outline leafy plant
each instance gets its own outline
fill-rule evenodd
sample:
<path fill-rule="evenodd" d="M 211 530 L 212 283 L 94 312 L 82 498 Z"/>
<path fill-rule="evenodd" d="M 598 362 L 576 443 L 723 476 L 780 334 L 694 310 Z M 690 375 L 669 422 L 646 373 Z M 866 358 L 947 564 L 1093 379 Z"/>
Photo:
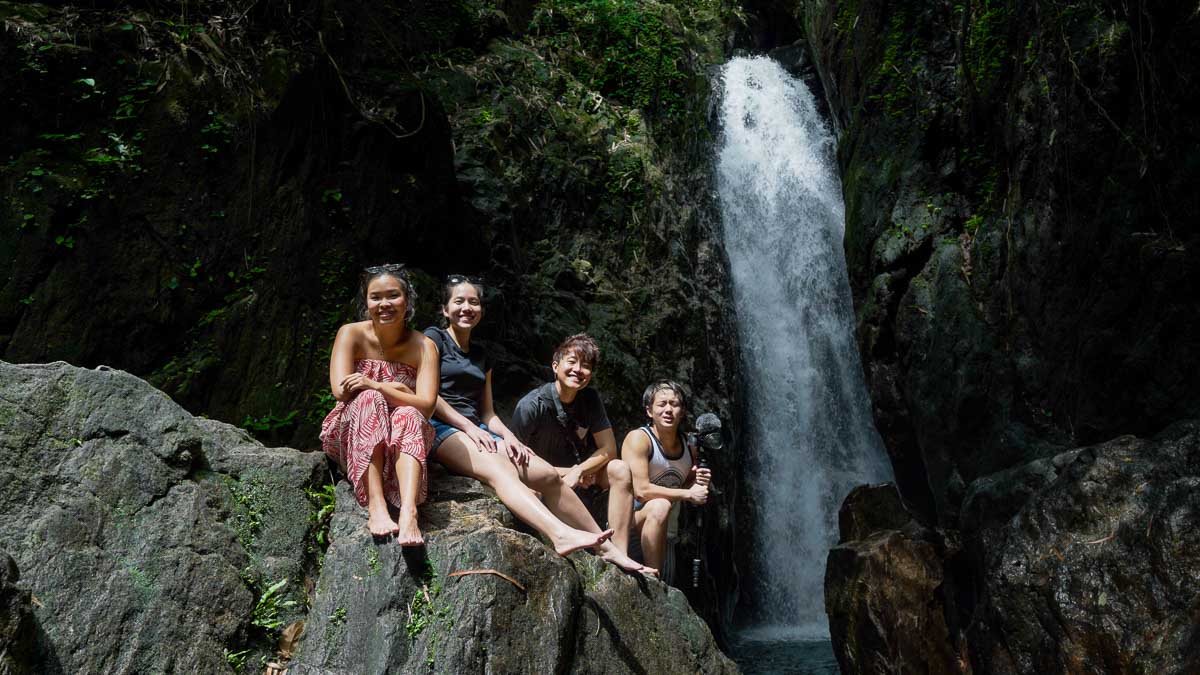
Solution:
<path fill-rule="evenodd" d="M 310 516 L 310 522 L 316 524 L 314 538 L 319 545 L 324 546 L 328 544 L 328 533 L 330 520 L 336 507 L 335 485 L 328 483 L 317 489 L 310 488 L 305 491 L 307 495 L 317 508 Z"/>
<path fill-rule="evenodd" d="M 280 615 L 282 611 L 297 605 L 296 600 L 285 600 L 281 592 L 288 583 L 287 579 L 282 579 L 268 587 L 261 595 L 251 615 L 251 625 L 260 628 L 269 632 L 273 632 L 279 629 L 285 624 Z"/>
<path fill-rule="evenodd" d="M 225 659 L 228 664 L 235 673 L 242 673 L 247 659 L 252 650 L 249 649 L 235 652 L 225 649 L 224 654 Z"/>
<path fill-rule="evenodd" d="M 291 410 L 285 415 L 281 417 L 271 413 L 258 417 L 246 416 L 241 425 L 244 428 L 253 432 L 262 432 L 271 433 L 294 427 L 297 422 L 298 410 Z"/>

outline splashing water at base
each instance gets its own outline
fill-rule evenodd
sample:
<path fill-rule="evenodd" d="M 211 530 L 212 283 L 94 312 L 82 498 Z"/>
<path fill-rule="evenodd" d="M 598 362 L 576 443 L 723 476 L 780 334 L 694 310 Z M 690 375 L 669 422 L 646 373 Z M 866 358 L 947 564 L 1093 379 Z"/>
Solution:
<path fill-rule="evenodd" d="M 761 57 L 732 59 L 723 69 L 722 134 L 717 170 L 725 239 L 737 309 L 747 410 L 745 442 L 749 501 L 755 524 L 748 596 L 744 604 L 742 641 L 748 644 L 829 640 L 822 592 L 827 551 L 836 541 L 836 513 L 846 494 L 856 485 L 892 479 L 880 439 L 874 428 L 853 332 L 854 319 L 842 245 L 844 215 L 840 184 L 832 161 L 834 139 L 818 113 L 812 94 L 773 60 Z"/>

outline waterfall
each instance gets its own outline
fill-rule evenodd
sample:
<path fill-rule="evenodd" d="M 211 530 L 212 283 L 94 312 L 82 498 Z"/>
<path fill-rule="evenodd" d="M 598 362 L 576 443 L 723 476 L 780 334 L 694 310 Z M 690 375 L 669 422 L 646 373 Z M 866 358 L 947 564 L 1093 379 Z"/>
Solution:
<path fill-rule="evenodd" d="M 838 507 L 855 485 L 891 479 L 882 444 L 874 428 L 854 336 L 854 318 L 843 250 L 844 214 L 840 184 L 833 161 L 834 140 L 805 85 L 768 57 L 732 59 L 723 69 L 722 132 L 717 171 L 724 235 L 737 311 L 746 404 L 746 488 L 754 521 L 749 596 L 751 626 L 760 639 L 828 639 L 824 610 L 823 581 L 827 551 L 836 541 Z"/>

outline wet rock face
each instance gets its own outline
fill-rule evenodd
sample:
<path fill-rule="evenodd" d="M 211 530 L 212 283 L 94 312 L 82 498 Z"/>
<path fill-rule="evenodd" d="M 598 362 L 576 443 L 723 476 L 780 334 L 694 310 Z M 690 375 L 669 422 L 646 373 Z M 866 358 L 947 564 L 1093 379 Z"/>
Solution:
<path fill-rule="evenodd" d="M 331 526 L 332 545 L 327 552 L 303 638 L 289 673 L 471 672 L 620 673 L 672 672 L 735 673 L 737 668 L 720 653 L 707 626 L 693 613 L 682 593 L 657 581 L 626 574 L 582 552 L 564 560 L 531 535 L 512 530 L 512 515 L 474 481 L 436 471 L 430 503 L 422 507 L 421 519 L 427 542 L 424 554 L 403 550 L 391 541 L 375 542 L 364 527 L 366 516 L 345 482 L 338 486 L 338 509 Z"/>
<path fill-rule="evenodd" d="M 1175 52 L 1200 38 L 1200 25 L 1183 6 L 1160 5 L 1143 11 L 1092 1 L 1045 13 L 1011 5 L 866 2 L 791 3 L 811 45 L 840 138 L 838 153 L 846 203 L 846 251 L 858 318 L 860 348 L 880 430 L 893 457 L 901 492 L 926 520 L 955 528 L 967 486 L 982 476 L 1126 433 L 1149 435 L 1200 410 L 1197 315 L 1200 281 L 1200 232 L 1195 225 L 1197 168 L 1196 63 L 1178 64 Z"/>
<path fill-rule="evenodd" d="M 977 671 L 993 673 L 1065 672 L 1196 672 L 1200 665 L 1200 514 L 1200 421 L 1177 423 L 1149 441 L 1128 436 L 1070 453 L 1061 467 L 992 538 L 1003 542 L 980 553 L 985 561 L 983 598 L 969 632 Z"/>
<path fill-rule="evenodd" d="M 22 589 L 32 604 L 31 631 L 20 637 L 35 640 L 34 673 L 223 671 L 229 667 L 223 652 L 247 642 L 251 613 L 263 584 L 285 579 L 293 583 L 285 596 L 303 605 L 303 582 L 311 505 L 304 491 L 324 470 L 322 457 L 286 449 L 267 449 L 229 425 L 194 418 L 146 383 L 122 372 L 84 370 L 61 364 L 18 366 L 0 361 L 0 546 L 15 559 Z M 6 578 L 4 597 L 12 597 Z"/>
<path fill-rule="evenodd" d="M 826 567 L 825 602 L 835 654 L 843 674 L 889 672 L 912 673 L 963 673 L 965 662 L 945 617 L 943 557 L 946 549 L 935 535 L 910 518 L 893 484 L 858 487 L 848 496 L 839 513 L 841 540 L 830 552 Z"/>

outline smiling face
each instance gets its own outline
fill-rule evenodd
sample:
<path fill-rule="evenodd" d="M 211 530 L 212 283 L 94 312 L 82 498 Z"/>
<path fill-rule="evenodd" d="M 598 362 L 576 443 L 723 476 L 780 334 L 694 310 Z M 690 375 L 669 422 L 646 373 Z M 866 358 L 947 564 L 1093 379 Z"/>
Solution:
<path fill-rule="evenodd" d="M 583 361 L 575 350 L 569 350 L 553 363 L 552 367 L 557 381 L 563 389 L 577 391 L 584 389 L 590 382 L 592 374 L 592 365 Z"/>
<path fill-rule="evenodd" d="M 685 409 L 682 399 L 673 389 L 663 388 L 656 391 L 650 405 L 646 410 L 647 415 L 655 426 L 664 430 L 672 430 L 677 429 L 683 418 Z"/>
<path fill-rule="evenodd" d="M 406 295 L 404 285 L 394 276 L 385 274 L 372 279 L 367 287 L 366 296 L 367 313 L 371 321 L 380 325 L 404 324 L 408 307 L 408 299 Z"/>
<path fill-rule="evenodd" d="M 451 288 L 448 294 L 448 299 L 442 309 L 443 316 L 447 319 L 449 326 L 469 330 L 478 324 L 482 317 L 483 310 L 479 290 L 473 283 L 463 282 Z"/>

